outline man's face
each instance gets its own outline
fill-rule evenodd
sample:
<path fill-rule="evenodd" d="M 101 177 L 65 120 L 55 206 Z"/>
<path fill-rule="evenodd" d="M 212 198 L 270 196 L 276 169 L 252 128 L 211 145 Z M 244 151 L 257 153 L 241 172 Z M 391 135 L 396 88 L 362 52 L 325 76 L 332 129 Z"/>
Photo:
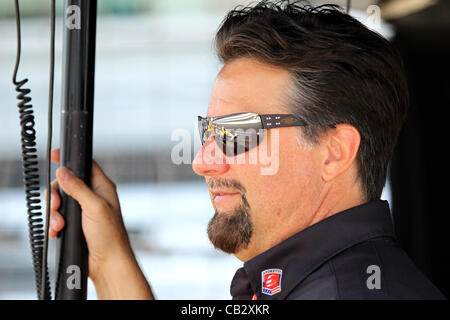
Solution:
<path fill-rule="evenodd" d="M 314 147 L 300 147 L 298 143 L 298 127 L 287 127 L 279 129 L 270 129 L 264 137 L 271 161 L 277 161 L 276 170 L 268 174 L 261 170 L 270 165 L 261 161 L 251 162 L 248 158 L 242 163 L 224 155 L 211 136 L 194 159 L 193 169 L 197 174 L 205 176 L 215 213 L 208 226 L 208 236 L 215 247 L 245 260 L 247 256 L 258 254 L 284 240 L 296 231 L 300 231 L 311 222 L 313 211 L 318 208 L 314 200 L 320 192 L 322 184 L 320 170 L 319 151 Z M 207 112 L 208 117 L 222 116 L 234 113 L 252 112 L 260 114 L 288 113 L 286 96 L 291 77 L 287 71 L 246 58 L 242 58 L 227 63 L 220 72 L 215 82 Z M 252 151 L 259 154 L 263 141 Z M 278 136 L 273 130 L 278 130 Z"/>

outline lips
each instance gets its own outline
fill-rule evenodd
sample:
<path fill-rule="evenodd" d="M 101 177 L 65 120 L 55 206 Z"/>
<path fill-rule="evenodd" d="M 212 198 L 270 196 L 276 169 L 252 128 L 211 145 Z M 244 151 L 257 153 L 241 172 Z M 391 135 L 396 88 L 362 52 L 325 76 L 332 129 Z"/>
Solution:
<path fill-rule="evenodd" d="M 230 198 L 235 195 L 239 195 L 240 193 L 235 191 L 219 190 L 211 190 L 211 192 L 213 196 L 213 200 L 216 201 L 224 200 Z"/>

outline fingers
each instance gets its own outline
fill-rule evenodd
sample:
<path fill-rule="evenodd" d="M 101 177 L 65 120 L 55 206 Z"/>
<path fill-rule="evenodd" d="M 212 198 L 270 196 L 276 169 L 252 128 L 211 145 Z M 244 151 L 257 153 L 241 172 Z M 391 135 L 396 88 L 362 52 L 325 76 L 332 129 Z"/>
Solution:
<path fill-rule="evenodd" d="M 56 237 L 59 231 L 60 231 L 64 228 L 65 224 L 64 218 L 62 216 L 59 212 L 52 210 L 50 213 L 50 217 L 49 236 L 51 238 Z"/>
<path fill-rule="evenodd" d="M 77 177 L 68 169 L 64 167 L 59 167 L 56 172 L 57 179 L 60 186 L 64 191 L 64 192 L 73 198 L 79 203 L 83 210 L 87 211 L 94 214 L 102 212 L 105 204 L 105 200 L 103 199 L 89 188 L 82 180 Z"/>
<path fill-rule="evenodd" d="M 95 160 L 92 160 L 91 189 L 102 198 L 106 200 L 113 208 L 119 210 L 120 206 L 118 199 L 116 190 L 116 186 L 113 181 L 109 179 L 102 169 Z M 51 153 L 51 158 L 52 162 L 56 163 L 60 163 L 60 149 L 53 149 Z"/>
<path fill-rule="evenodd" d="M 92 167 L 91 186 L 92 190 L 97 194 L 104 199 L 115 209 L 119 210 L 120 207 L 117 195 L 116 187 L 115 183 L 111 180 L 107 176 L 102 169 L 95 160 L 92 160 Z"/>
<path fill-rule="evenodd" d="M 57 149 L 53 149 L 51 152 L 51 161 L 55 163 L 59 163 L 60 161 L 60 150 L 59 148 Z"/>
<path fill-rule="evenodd" d="M 56 237 L 59 231 L 63 229 L 65 225 L 65 221 L 62 215 L 57 211 L 61 205 L 61 201 L 59 195 L 57 191 L 58 185 L 56 180 L 51 183 L 51 195 L 50 214 L 49 237 L 52 238 Z M 44 192 L 44 200 L 47 201 L 47 189 Z"/>
<path fill-rule="evenodd" d="M 50 206 L 51 210 L 58 210 L 60 206 L 61 202 L 60 197 L 57 191 L 58 189 L 58 183 L 55 179 L 51 184 L 51 204 Z M 47 198 L 47 190 L 45 190 L 44 193 L 44 199 L 46 202 Z"/>
<path fill-rule="evenodd" d="M 58 193 L 58 185 L 68 195 L 77 201 L 80 205 L 83 211 L 89 218 L 103 222 L 102 218 L 110 216 L 111 209 L 116 209 L 112 212 L 120 212 L 120 206 L 116 190 L 116 186 L 106 175 L 96 161 L 92 160 L 91 186 L 88 186 L 71 171 L 65 167 L 59 167 L 56 172 L 56 176 L 57 180 L 53 181 L 51 185 L 51 217 L 49 235 L 51 237 L 55 237 L 59 231 L 63 229 L 65 224 L 64 217 L 57 211 L 61 204 L 61 199 Z M 53 149 L 51 155 L 52 162 L 56 163 L 60 163 L 60 149 Z M 46 191 L 44 197 L 46 199 Z"/>

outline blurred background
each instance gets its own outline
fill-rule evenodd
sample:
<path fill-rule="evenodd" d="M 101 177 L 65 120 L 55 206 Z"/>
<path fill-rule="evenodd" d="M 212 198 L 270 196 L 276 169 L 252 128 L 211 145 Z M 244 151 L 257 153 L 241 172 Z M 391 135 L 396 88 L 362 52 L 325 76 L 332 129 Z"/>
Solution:
<path fill-rule="evenodd" d="M 214 213 L 204 179 L 194 174 L 190 164 L 174 164 L 171 158 L 172 148 L 179 142 L 171 136 L 176 129 L 189 133 L 197 146 L 196 116 L 205 114 L 214 79 L 221 66 L 214 53 L 213 38 L 225 14 L 236 6 L 251 3 L 245 0 L 98 0 L 95 88 L 94 139 L 93 145 L 94 157 L 117 185 L 124 219 L 137 258 L 157 297 L 161 299 L 230 299 L 229 286 L 234 273 L 242 264 L 238 259 L 214 250 L 206 235 L 206 225 Z M 422 129 L 434 122 L 444 120 L 436 113 L 450 106 L 449 62 L 450 12 L 448 1 L 402 0 L 398 1 L 352 1 L 350 13 L 367 25 L 395 43 L 404 57 L 412 90 L 412 109 L 391 166 L 392 172 L 382 197 L 391 203 L 397 235 L 410 256 L 445 294 L 449 293 L 449 283 L 444 271 L 449 269 L 448 242 L 445 238 L 447 210 L 441 206 L 443 189 L 437 185 L 440 165 L 433 165 L 442 135 Z M 14 15 L 14 0 L 0 1 L 0 299 L 36 299 L 27 231 L 26 208 L 21 169 L 20 132 L 16 96 L 11 80 L 16 56 L 16 33 Z M 47 127 L 47 109 L 50 27 L 49 20 L 50 2 L 43 0 L 21 0 L 22 28 L 22 55 L 18 78 L 28 78 L 36 120 L 41 168 L 44 169 Z M 62 12 L 63 0 L 57 2 L 58 11 L 56 41 L 54 125 L 53 147 L 59 147 L 59 117 L 61 94 Z M 51 240 L 49 263 L 51 279 L 54 279 L 55 265 L 54 244 Z M 95 289 L 89 281 L 88 299 L 96 299 Z M 345 7 L 348 1 L 326 1 Z M 325 1 L 311 1 L 313 5 Z"/>

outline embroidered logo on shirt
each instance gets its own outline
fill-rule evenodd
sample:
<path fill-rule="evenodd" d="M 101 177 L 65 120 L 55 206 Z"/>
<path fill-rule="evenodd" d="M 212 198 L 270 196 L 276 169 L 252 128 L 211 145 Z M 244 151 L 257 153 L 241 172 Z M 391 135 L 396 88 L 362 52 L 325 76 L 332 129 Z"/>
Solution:
<path fill-rule="evenodd" d="M 262 293 L 269 295 L 273 295 L 280 292 L 281 290 L 281 284 L 282 270 L 280 269 L 269 269 L 262 271 Z"/>

